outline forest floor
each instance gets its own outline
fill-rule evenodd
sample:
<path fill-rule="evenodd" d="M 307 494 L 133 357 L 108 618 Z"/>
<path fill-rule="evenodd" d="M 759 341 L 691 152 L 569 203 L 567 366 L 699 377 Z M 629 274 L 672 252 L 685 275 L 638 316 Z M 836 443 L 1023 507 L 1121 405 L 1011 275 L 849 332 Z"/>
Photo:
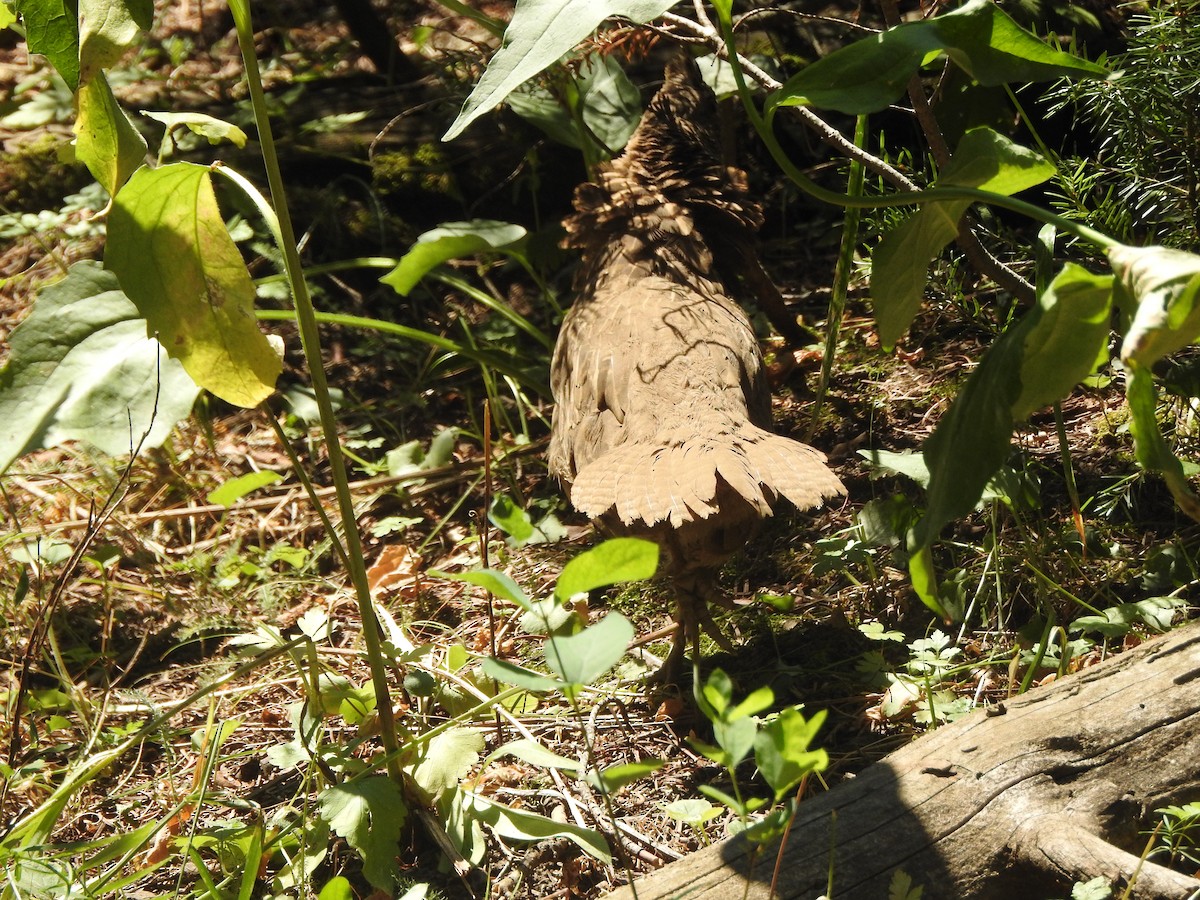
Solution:
<path fill-rule="evenodd" d="M 352 588 L 269 420 L 275 419 L 334 514 L 329 476 L 294 329 L 269 321 L 289 349 L 279 393 L 263 410 L 237 410 L 206 398 L 161 447 L 126 462 L 75 444 L 28 453 L 0 478 L 0 664 L 0 753 L 8 778 L 0 821 L 13 822 L 45 801 L 68 769 L 116 745 L 150 715 L 182 705 L 161 730 L 88 780 L 62 811 L 46 858 L 67 872 L 113 835 L 154 834 L 128 861 L 123 897 L 203 894 L 202 868 L 229 879 L 251 821 L 278 829 L 310 808 L 321 773 L 371 757 L 373 717 L 352 716 L 341 702 L 370 684 Z M 849 490 L 845 503 L 800 515 L 781 510 L 721 576 L 739 608 L 717 615 L 739 652 L 705 646 L 700 671 L 726 670 L 742 696 L 766 684 L 776 704 L 830 712 L 817 741 L 831 761 L 806 790 L 825 790 L 937 724 L 1135 644 L 1153 629 L 1144 618 L 1102 631 L 1072 626 L 1087 614 L 1168 596 L 1176 622 L 1195 613 L 1197 530 L 1133 461 L 1119 377 L 1108 370 L 1061 406 L 1061 431 L 1049 409 L 1018 430 L 1007 477 L 977 514 L 951 528 L 935 551 L 945 596 L 964 612 L 959 623 L 939 622 L 911 591 L 903 550 L 906 525 L 921 507 L 921 485 L 871 453 L 916 451 L 1012 310 L 1007 298 L 954 259 L 938 266 L 925 310 L 895 353 L 878 346 L 862 276 L 855 279 L 823 411 L 813 418 L 820 349 L 789 347 L 763 327 L 775 388 L 777 430 L 819 446 Z M 536 667 L 541 639 L 520 630 L 520 609 L 441 575 L 489 567 L 506 572 L 534 599 L 547 596 L 564 564 L 596 540 L 544 469 L 551 398 L 458 357 L 367 329 L 331 325 L 323 331 L 326 370 L 336 390 L 376 601 L 419 648 L 392 685 L 400 727 L 419 734 L 463 713 L 494 690 L 477 665 L 489 653 Z M 701 801 L 700 785 L 731 791 L 728 775 L 691 743 L 713 737 L 686 692 L 650 692 L 640 680 L 668 646 L 671 602 L 667 585 L 654 581 L 616 587 L 587 601 L 589 618 L 621 611 L 648 640 L 574 709 L 560 696 L 533 697 L 471 723 L 488 752 L 518 736 L 597 767 L 658 758 L 662 767 L 612 794 L 610 810 L 584 778 L 511 755 L 471 769 L 465 781 L 484 797 L 605 835 L 616 854 L 609 866 L 556 834 L 521 840 L 493 829 L 478 873 L 447 875 L 427 830 L 411 819 L 398 850 L 405 880 L 432 883 L 447 897 L 592 897 L 729 834 L 733 816 L 664 812 L 673 801 Z M 477 204 L 458 188 L 429 199 L 456 176 L 432 163 L 395 181 L 342 152 L 378 125 L 355 105 L 360 96 L 385 105 L 344 27 L 324 6 L 287 3 L 287 19 L 257 24 L 296 175 L 293 200 L 309 263 L 402 255 L 415 235 L 445 220 L 507 216 L 547 235 L 543 269 L 563 306 L 569 302 L 569 262 L 553 249 L 553 229 L 583 168 L 541 143 L 548 170 L 539 174 L 522 145 L 506 188 Z M 70 99 L 10 35 L 0 42 L 0 116 L 0 361 L 38 291 L 76 260 L 100 257 L 104 243 L 86 173 L 55 156 L 70 137 Z M 236 43 L 221 3 L 169 4 L 117 93 L 128 108 L 237 109 L 242 93 Z M 313 277 L 320 308 L 383 319 L 504 350 L 545 380 L 548 350 L 459 288 L 432 281 L 404 299 L 378 283 L 379 271 L 360 269 Z M 824 335 L 840 212 L 811 206 L 774 184 L 761 160 L 748 160 L 770 210 L 763 255 L 793 312 Z M 321 726 L 322 759 L 308 767 L 292 757 L 295 705 L 310 695 L 310 669 L 289 653 L 241 670 L 252 653 L 304 634 L 311 636 L 321 672 L 340 686 Z M 560 313 L 519 267 L 457 263 L 453 274 L 553 335 Z M 555 541 L 517 543 L 489 523 L 488 509 L 503 494 Z M 276 471 L 282 478 L 225 507 L 209 496 L 233 477 Z M 315 881 L 362 869 L 346 841 L 332 839 Z M 452 31 L 431 11 L 418 24 L 434 30 L 422 53 L 466 56 L 471 46 L 437 36 Z M 258 236 L 242 243 L 256 277 L 273 271 Z M 471 146 L 450 168 L 459 174 L 495 140 L 516 140 L 505 131 Z M 388 152 L 413 160 L 429 140 L 394 136 Z M 1081 498 L 1080 535 L 1064 480 L 1064 448 Z M 259 896 L 268 896 L 281 859 L 264 857 Z M 451 120 L 422 112 L 421 134 L 438 134 Z M 305 130 L 294 112 L 312 102 L 322 126 Z M 747 791 L 762 792 L 751 765 L 737 772 Z M 182 702 L 216 678 L 221 685 L 191 704 Z M 454 115 L 441 93 L 431 111 Z M 328 156 L 305 157 L 307 138 Z M 1190 423 L 1182 400 L 1169 413 Z M 262 304 L 281 305 L 267 284 Z"/>

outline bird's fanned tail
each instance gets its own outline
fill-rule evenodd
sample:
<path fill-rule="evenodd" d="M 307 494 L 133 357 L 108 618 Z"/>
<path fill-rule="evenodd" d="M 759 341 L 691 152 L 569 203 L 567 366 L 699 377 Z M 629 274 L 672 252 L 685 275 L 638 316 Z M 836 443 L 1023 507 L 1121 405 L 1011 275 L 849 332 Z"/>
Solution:
<path fill-rule="evenodd" d="M 770 516 L 773 502 L 781 496 L 800 509 L 808 509 L 846 492 L 838 477 L 824 465 L 824 455 L 808 445 L 769 432 L 746 423 L 731 435 L 697 436 L 669 446 L 644 441 L 618 446 L 593 461 L 577 474 L 571 489 L 571 500 L 576 509 L 595 519 L 614 511 L 622 523 L 652 525 L 665 521 L 675 528 L 687 522 L 705 519 L 719 511 L 716 505 L 718 478 L 749 503 L 760 517 Z"/>

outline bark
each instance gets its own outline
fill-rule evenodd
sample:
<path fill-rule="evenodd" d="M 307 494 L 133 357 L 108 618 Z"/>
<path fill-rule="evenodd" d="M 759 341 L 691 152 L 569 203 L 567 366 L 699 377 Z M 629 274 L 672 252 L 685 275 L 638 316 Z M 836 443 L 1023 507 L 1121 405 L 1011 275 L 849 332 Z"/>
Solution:
<path fill-rule="evenodd" d="M 1200 799 L 1200 624 L 1193 624 L 1093 667 L 932 732 L 823 795 L 803 801 L 783 851 L 776 897 L 782 900 L 811 900 L 826 893 L 832 870 L 834 900 L 886 899 L 892 874 L 901 869 L 923 888 L 922 900 L 993 900 L 1067 898 L 1074 882 L 1101 876 L 1113 883 L 1117 897 L 1133 879 L 1129 898 L 1182 900 L 1200 889 L 1200 880 L 1142 859 L 1157 807 Z M 744 841 L 731 839 L 670 865 L 637 884 L 637 900 L 685 896 L 692 900 L 766 899 L 779 845 L 766 846 L 751 869 Z M 634 897 L 628 887 L 609 895 L 609 900 Z"/>

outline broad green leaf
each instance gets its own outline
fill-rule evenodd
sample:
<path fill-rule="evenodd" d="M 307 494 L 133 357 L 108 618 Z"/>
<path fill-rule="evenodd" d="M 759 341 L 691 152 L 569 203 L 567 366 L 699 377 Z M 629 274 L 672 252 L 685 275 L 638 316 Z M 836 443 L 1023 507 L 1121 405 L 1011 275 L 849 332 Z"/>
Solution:
<path fill-rule="evenodd" d="M 828 757 L 824 749 L 810 750 L 810 746 L 826 717 L 825 711 L 819 711 L 807 720 L 795 707 L 786 709 L 761 727 L 755 740 L 755 760 L 759 770 L 779 801 L 787 794 L 808 774 L 824 770 L 828 764 Z"/>
<path fill-rule="evenodd" d="M 411 773 L 414 781 L 424 795 L 427 804 L 434 802 L 441 794 L 460 782 L 479 759 L 479 753 L 484 749 L 484 736 L 480 731 L 463 728 L 453 728 L 434 737 L 423 749 Z"/>
<path fill-rule="evenodd" d="M 407 296 L 427 273 L 448 260 L 473 256 L 480 253 L 493 252 L 509 247 L 524 237 L 527 232 L 522 226 L 493 220 L 470 220 L 472 221 L 446 223 L 419 236 L 411 249 L 401 258 L 396 267 L 381 278 L 381 282 L 391 287 L 402 296 Z"/>
<path fill-rule="evenodd" d="M 677 800 L 660 806 L 661 810 L 671 818 L 694 827 L 698 827 L 722 814 L 722 808 L 711 803 L 704 799 L 694 798 Z"/>
<path fill-rule="evenodd" d="M 488 512 L 488 518 L 491 523 L 501 530 L 519 546 L 525 544 L 533 536 L 534 528 L 528 512 L 515 504 L 510 496 L 504 493 L 500 493 L 495 496 Z"/>
<path fill-rule="evenodd" d="M 562 600 L 566 600 L 575 595 L 622 582 L 648 579 L 652 577 L 657 569 L 659 553 L 659 547 L 652 542 L 637 538 L 613 538 L 575 557 L 565 565 L 555 587 L 555 596 Z"/>
<path fill-rule="evenodd" d="M 923 455 L 918 452 L 910 451 L 898 452 L 872 449 L 874 450 L 860 450 L 859 455 L 869 462 L 872 467 L 907 477 L 922 487 L 927 487 L 930 475 Z"/>
<path fill-rule="evenodd" d="M 539 692 L 560 691 L 570 686 L 567 683 L 499 659 L 488 657 L 483 660 L 482 669 L 484 674 L 490 678 L 530 691 Z"/>
<path fill-rule="evenodd" d="M 283 364 L 258 326 L 253 310 L 254 288 L 240 253 L 230 237 L 218 208 L 208 168 L 181 162 L 156 169 L 142 168 L 117 193 L 109 219 L 105 266 L 116 273 L 124 290 L 147 320 L 149 330 L 200 385 L 231 404 L 252 408 L 271 394 Z"/>
<path fill-rule="evenodd" d="M 318 895 L 318 900 L 353 900 L 353 894 L 349 880 L 341 876 L 336 876 L 327 882 L 321 889 Z"/>
<path fill-rule="evenodd" d="M 1122 603 L 1106 609 L 1096 615 L 1082 616 L 1071 622 L 1070 632 L 1096 632 L 1108 638 L 1126 636 L 1134 625 L 1143 624 L 1157 632 L 1164 633 L 1169 630 L 1176 613 L 1186 602 L 1178 598 L 1157 597 L 1135 603 Z"/>
<path fill-rule="evenodd" d="M 597 788 L 612 793 L 633 782 L 643 778 L 662 768 L 665 764 L 665 760 L 653 759 L 646 759 L 635 762 L 613 765 L 598 772 L 594 770 L 588 773 L 588 783 Z"/>
<path fill-rule="evenodd" d="M 882 110 L 904 93 L 910 78 L 923 65 L 943 52 L 980 84 L 987 86 L 1043 81 L 1064 77 L 1106 78 L 1109 74 L 1103 67 L 1055 49 L 1020 27 L 991 0 L 972 0 L 960 8 L 936 17 L 901 25 L 842 48 L 809 65 L 787 81 L 768 103 L 772 106 L 809 105 L 855 115 Z"/>
<path fill-rule="evenodd" d="M 223 506 L 228 508 L 245 496 L 257 490 L 282 480 L 283 476 L 278 472 L 263 470 L 230 479 L 209 493 L 206 498 L 209 503 Z"/>
<path fill-rule="evenodd" d="M 1008 456 L 1013 427 L 1012 410 L 1021 393 L 1020 370 L 1025 330 L 1015 325 L 999 338 L 987 352 L 923 447 L 923 454 L 931 476 L 927 494 L 927 512 L 914 529 L 916 537 L 915 549 L 935 539 L 945 523 L 969 513 L 979 501 L 988 482 Z"/>
<path fill-rule="evenodd" d="M 80 81 L 79 50 L 79 32 L 75 7 L 63 0 L 16 0 L 12 4 L 13 9 L 22 18 L 26 33 L 26 42 L 30 52 L 46 56 L 73 93 L 78 89 Z"/>
<path fill-rule="evenodd" d="M 1107 254 L 1124 301 L 1134 308 L 1133 321 L 1124 338 L 1121 349 L 1121 360 L 1147 366 L 1195 341 L 1200 333 L 1200 255 L 1163 247 L 1134 247 L 1122 245 L 1109 250 Z"/>
<path fill-rule="evenodd" d="M 142 110 L 141 114 L 167 126 L 168 131 L 174 131 L 181 127 L 207 139 L 210 144 L 216 144 L 227 140 L 239 148 L 244 147 L 247 141 L 247 134 L 237 126 L 206 114 L 191 112 L 158 112 Z"/>
<path fill-rule="evenodd" d="M 598 832 L 566 823 L 561 823 L 540 815 L 504 806 L 467 791 L 462 791 L 462 801 L 469 815 L 487 825 L 500 837 L 507 840 L 538 841 L 553 838 L 565 838 L 573 842 L 591 856 L 607 864 L 611 861 L 611 854 L 605 840 Z"/>
<path fill-rule="evenodd" d="M 358 852 L 363 861 L 363 875 L 373 887 L 390 893 L 394 886 L 395 864 L 401 827 L 405 821 L 407 810 L 399 787 L 387 776 L 371 776 L 331 786 L 319 795 L 318 806 L 321 817 Z"/>
<path fill-rule="evenodd" d="M 42 288 L 29 315 L 11 334 L 9 361 L 0 374 L 0 455 L 0 471 L 4 471 L 16 458 L 35 449 L 58 446 L 71 440 L 82 440 L 113 456 L 161 445 L 176 422 L 188 416 L 199 390 L 177 362 L 167 358 L 157 342 L 146 338 L 146 326 L 135 307 L 120 290 L 116 277 L 91 260 L 74 264 L 65 279 Z"/>
<path fill-rule="evenodd" d="M 716 761 L 727 768 L 732 768 L 738 765 L 752 750 L 759 725 L 758 720 L 750 717 L 746 717 L 730 721 L 722 719 L 713 722 L 714 738 L 724 754 L 722 758 Z"/>
<path fill-rule="evenodd" d="M 634 629 L 627 619 L 619 614 L 610 612 L 605 618 L 575 635 L 564 637 L 552 637 L 546 642 L 546 660 L 548 667 L 567 682 L 574 685 L 589 685 L 606 673 L 624 656 L 627 646 L 634 636 Z"/>
<path fill-rule="evenodd" d="M 885 236 L 872 255 L 871 293 L 880 338 L 885 347 L 894 346 L 920 309 L 929 264 L 957 236 L 959 219 L 971 204 L 966 200 L 927 202 L 915 213 Z M 938 176 L 935 187 L 948 186 L 968 187 L 1008 195 L 1040 184 L 1054 174 L 1053 166 L 1037 154 L 986 127 L 969 130 L 962 139 L 952 159 Z"/>
<path fill-rule="evenodd" d="M 115 99 L 103 72 L 98 72 L 80 86 L 77 96 L 78 114 L 74 127 L 76 158 L 87 166 L 92 175 L 110 195 L 115 195 L 135 171 L 145 163 L 147 144 Z"/>
<path fill-rule="evenodd" d="M 1113 895 L 1112 887 L 1108 880 L 1101 875 L 1084 882 L 1076 882 L 1072 887 L 1071 900 L 1109 900 Z"/>
<path fill-rule="evenodd" d="M 484 761 L 485 765 L 503 756 L 510 755 L 529 763 L 546 768 L 555 768 L 570 772 L 578 772 L 580 765 L 579 761 L 567 758 L 554 753 L 536 741 L 528 739 L 517 739 L 499 747 L 488 755 Z"/>
<path fill-rule="evenodd" d="M 696 698 L 703 714 L 712 721 L 725 717 L 725 713 L 732 703 L 733 689 L 733 682 L 724 670 L 717 668 L 711 673 L 699 692 L 696 693 Z"/>
<path fill-rule="evenodd" d="M 1134 438 L 1135 455 L 1139 464 L 1146 470 L 1161 472 L 1178 506 L 1193 519 L 1200 521 L 1200 500 L 1191 490 L 1182 463 L 1167 444 L 1156 419 L 1157 393 L 1150 370 L 1130 361 L 1127 367 L 1126 396 L 1130 411 L 1130 429 Z"/>
<path fill-rule="evenodd" d="M 481 587 L 496 596 L 509 601 L 528 611 L 531 607 L 531 601 L 511 577 L 497 570 L 486 569 L 459 573 L 448 573 L 432 569 L 429 574 L 434 577 L 464 582 Z"/>
<path fill-rule="evenodd" d="M 768 686 L 761 686 L 753 691 L 743 700 L 731 709 L 725 717 L 730 721 L 755 715 L 767 709 L 773 704 L 775 699 L 773 690 Z"/>
<path fill-rule="evenodd" d="M 474 120 L 500 104 L 517 87 L 556 62 L 575 47 L 607 18 L 622 17 L 639 24 L 647 22 L 671 8 L 678 0 L 519 0 L 504 35 L 501 48 L 493 57 L 484 74 L 466 101 L 462 110 L 443 138 L 446 142 L 454 139 Z"/>
<path fill-rule="evenodd" d="M 642 113 L 640 93 L 613 57 L 596 54 L 586 58 L 579 68 L 578 76 L 566 75 L 574 79 L 571 88 L 575 96 L 575 106 L 587 134 L 583 134 L 577 119 L 558 97 L 542 86 L 510 94 L 506 102 L 519 115 L 542 130 L 555 141 L 580 149 L 598 140 L 611 153 L 623 148 L 639 123 Z"/>
<path fill-rule="evenodd" d="M 153 0 L 78 0 L 80 82 L 85 83 L 101 70 L 115 65 L 141 38 L 144 31 L 151 27 L 153 19 Z"/>
<path fill-rule="evenodd" d="M 1039 298 L 1034 324 L 1026 331 L 1020 374 L 1022 391 L 1012 410 L 1014 421 L 1022 421 L 1035 411 L 1066 397 L 1077 384 L 1094 372 L 1107 357 L 1107 347 L 1111 326 L 1113 276 L 1095 275 L 1072 263 L 1067 263 Z"/>

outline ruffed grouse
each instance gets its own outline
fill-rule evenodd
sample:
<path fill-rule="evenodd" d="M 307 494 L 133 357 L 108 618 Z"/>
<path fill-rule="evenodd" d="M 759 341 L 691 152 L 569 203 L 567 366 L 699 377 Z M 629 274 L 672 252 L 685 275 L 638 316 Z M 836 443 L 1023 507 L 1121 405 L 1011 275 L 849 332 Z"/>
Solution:
<path fill-rule="evenodd" d="M 555 400 L 548 468 L 567 488 L 572 505 L 608 532 L 656 540 L 676 592 L 678 632 L 661 677 L 675 679 L 687 644 L 696 640 L 702 626 L 726 646 L 705 604 L 719 600 L 716 572 L 749 538 L 780 496 L 804 510 L 845 491 L 814 448 L 770 432 L 770 397 L 762 353 L 745 312 L 729 297 L 763 217 L 749 196 L 743 172 L 722 166 L 718 156 L 716 101 L 688 57 L 669 63 L 663 83 L 622 155 L 604 168 L 597 183 L 585 183 L 575 191 L 575 213 L 566 220 L 567 245 L 582 252 L 575 300 L 565 319 L 552 357 L 551 384 Z"/>

